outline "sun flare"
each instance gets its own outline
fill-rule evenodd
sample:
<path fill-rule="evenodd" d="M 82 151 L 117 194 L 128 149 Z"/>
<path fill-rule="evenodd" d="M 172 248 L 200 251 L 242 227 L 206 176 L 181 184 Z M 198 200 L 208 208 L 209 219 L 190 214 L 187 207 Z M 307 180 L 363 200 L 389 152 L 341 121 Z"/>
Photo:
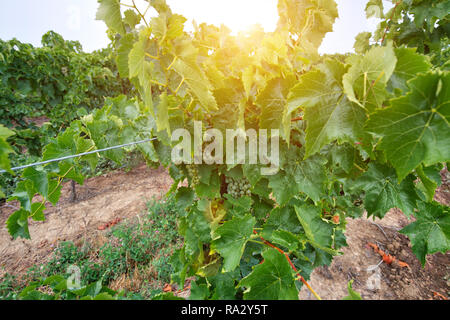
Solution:
<path fill-rule="evenodd" d="M 175 13 L 181 14 L 188 19 L 186 26 L 186 30 L 190 31 L 192 28 L 192 20 L 199 24 L 203 23 L 212 24 L 217 26 L 224 25 L 231 29 L 232 33 L 236 34 L 241 31 L 245 31 L 257 24 L 261 25 L 267 33 L 275 30 L 278 21 L 277 8 L 277 0 L 229 0 L 225 1 L 221 0 L 167 0 L 167 3 Z M 135 0 L 135 3 L 145 10 L 148 4 L 141 0 Z M 149 10 L 150 16 L 153 10 Z M 127 4 L 127 1 L 122 2 Z"/>
<path fill-rule="evenodd" d="M 256 24 L 260 24 L 266 31 L 274 31 L 278 20 L 277 9 L 277 0 L 244 0 L 229 0 L 225 1 L 219 0 L 192 0 L 188 1 L 182 0 L 173 0 L 168 3 L 173 7 L 174 11 L 183 12 L 186 17 L 190 20 L 194 19 L 197 23 L 205 22 L 210 24 L 219 25 L 224 24 L 236 34 L 240 31 L 247 30 Z"/>

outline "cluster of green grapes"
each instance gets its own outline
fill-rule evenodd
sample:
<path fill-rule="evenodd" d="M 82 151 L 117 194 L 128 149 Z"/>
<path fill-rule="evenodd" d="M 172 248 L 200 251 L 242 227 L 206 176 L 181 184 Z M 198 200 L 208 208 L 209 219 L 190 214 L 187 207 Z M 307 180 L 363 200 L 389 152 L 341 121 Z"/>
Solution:
<path fill-rule="evenodd" d="M 248 180 L 244 178 L 242 179 L 235 179 L 228 177 L 226 177 L 227 189 L 227 193 L 231 195 L 234 198 L 239 198 L 245 196 L 251 196 L 251 192 L 250 190 L 251 186 Z"/>
<path fill-rule="evenodd" d="M 200 182 L 198 174 L 198 170 L 196 166 L 192 164 L 191 164 L 186 165 L 186 166 L 188 173 L 191 178 L 191 185 L 194 186 L 198 185 Z"/>

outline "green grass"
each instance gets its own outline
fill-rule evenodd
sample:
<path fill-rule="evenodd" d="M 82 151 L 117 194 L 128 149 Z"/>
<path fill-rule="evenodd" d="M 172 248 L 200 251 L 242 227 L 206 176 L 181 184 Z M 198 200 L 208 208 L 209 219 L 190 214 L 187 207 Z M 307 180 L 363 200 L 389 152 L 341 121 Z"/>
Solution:
<path fill-rule="evenodd" d="M 108 285 L 120 278 L 125 278 L 132 282 L 136 274 L 141 275 L 137 282 L 139 287 L 128 290 L 124 287 L 126 296 L 133 299 L 148 299 L 161 292 L 162 286 L 170 281 L 172 267 L 168 262 L 174 249 L 181 246 L 182 241 L 178 236 L 176 222 L 181 210 L 173 196 L 170 196 L 161 201 L 150 201 L 147 205 L 147 213 L 136 219 L 116 225 L 106 234 L 107 242 L 99 248 L 95 248 L 91 243 L 85 242 L 80 248 L 72 242 L 63 242 L 59 243 L 48 263 L 34 266 L 28 270 L 27 275 L 20 280 L 9 274 L 4 275 L 0 280 L 0 299 L 14 299 L 19 291 L 31 282 L 57 275 L 70 276 L 66 272 L 69 266 L 74 265 L 81 269 L 81 285 L 87 285 L 103 279 L 103 284 Z"/>

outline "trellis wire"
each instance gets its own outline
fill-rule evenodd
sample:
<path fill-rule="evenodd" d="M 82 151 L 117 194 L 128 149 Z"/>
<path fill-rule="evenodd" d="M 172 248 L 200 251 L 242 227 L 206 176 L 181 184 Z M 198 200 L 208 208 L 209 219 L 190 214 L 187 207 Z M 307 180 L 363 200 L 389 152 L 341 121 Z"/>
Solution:
<path fill-rule="evenodd" d="M 158 138 L 150 138 L 152 139 L 148 139 L 129 143 L 115 146 L 102 149 L 95 150 L 78 154 L 63 157 L 49 160 L 30 164 L 22 166 L 11 168 L 12 171 L 17 171 L 32 167 L 38 166 L 61 161 L 75 158 L 83 156 L 111 150 L 123 148 L 129 146 L 145 143 L 156 140 Z M 5 173 L 8 171 L 4 170 L 0 170 L 0 175 L 1 173 Z"/>

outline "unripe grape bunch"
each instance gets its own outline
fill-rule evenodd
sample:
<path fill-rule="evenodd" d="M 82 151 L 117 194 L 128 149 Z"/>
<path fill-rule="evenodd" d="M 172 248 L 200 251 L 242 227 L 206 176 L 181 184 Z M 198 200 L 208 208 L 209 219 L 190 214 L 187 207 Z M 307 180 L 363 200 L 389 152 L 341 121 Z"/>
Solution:
<path fill-rule="evenodd" d="M 235 179 L 230 177 L 226 177 L 227 189 L 227 193 L 233 197 L 234 198 L 239 198 L 245 196 L 251 196 L 251 189 L 250 191 L 251 186 L 248 180 L 244 178 L 242 179 Z"/>
<path fill-rule="evenodd" d="M 186 164 L 186 168 L 191 179 L 191 185 L 194 186 L 198 185 L 200 182 L 198 174 L 198 170 L 196 166 L 192 164 L 188 164 L 187 166 Z"/>

